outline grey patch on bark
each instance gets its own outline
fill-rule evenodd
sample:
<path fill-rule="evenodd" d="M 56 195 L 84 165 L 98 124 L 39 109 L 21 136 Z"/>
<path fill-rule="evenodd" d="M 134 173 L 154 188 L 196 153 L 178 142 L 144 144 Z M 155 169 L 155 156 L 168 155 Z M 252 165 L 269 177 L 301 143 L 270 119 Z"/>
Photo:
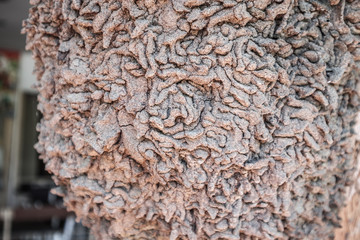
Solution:
<path fill-rule="evenodd" d="M 343 188 L 352 183 L 357 151 L 352 127 L 359 105 L 358 92 L 360 13 L 360 3 L 356 1 L 285 0 L 281 1 L 204 0 L 146 0 L 142 1 L 88 0 L 33 0 L 29 18 L 23 23 L 27 36 L 27 49 L 32 50 L 36 63 L 35 71 L 38 77 L 39 107 L 44 116 L 38 127 L 40 134 L 36 147 L 58 186 L 53 192 L 63 196 L 65 204 L 100 239 L 331 239 L 335 228 L 339 225 L 338 211 L 344 204 Z"/>

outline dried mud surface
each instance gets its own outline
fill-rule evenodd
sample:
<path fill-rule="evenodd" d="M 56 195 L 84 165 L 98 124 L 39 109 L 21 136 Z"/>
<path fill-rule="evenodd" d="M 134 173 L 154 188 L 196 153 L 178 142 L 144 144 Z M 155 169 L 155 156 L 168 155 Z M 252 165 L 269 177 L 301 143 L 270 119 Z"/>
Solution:
<path fill-rule="evenodd" d="M 38 127 L 40 134 L 37 148 L 58 187 L 52 191 L 63 197 L 68 210 L 74 211 L 86 226 L 90 227 L 98 239 L 330 239 L 339 223 L 338 211 L 345 203 L 345 187 L 352 184 L 356 165 L 357 145 L 352 128 L 359 105 L 358 90 L 360 51 L 360 1 L 340 0 L 212 0 L 122 0 L 31 0 L 30 18 L 24 22 L 24 30 L 27 34 L 27 48 L 33 51 L 38 78 L 39 108 L 44 116 Z"/>

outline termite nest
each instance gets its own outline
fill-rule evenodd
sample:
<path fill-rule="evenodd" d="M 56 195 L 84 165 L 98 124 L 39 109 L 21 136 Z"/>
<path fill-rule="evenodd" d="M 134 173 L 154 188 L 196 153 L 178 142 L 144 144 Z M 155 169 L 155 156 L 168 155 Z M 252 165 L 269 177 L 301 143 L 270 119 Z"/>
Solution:
<path fill-rule="evenodd" d="M 24 22 L 24 30 L 27 34 L 27 49 L 32 50 L 36 63 L 35 71 L 38 77 L 39 105 L 43 118 L 38 126 L 39 141 L 36 147 L 58 187 L 52 191 L 63 197 L 67 209 L 75 212 L 79 220 L 91 229 L 98 239 L 172 239 L 331 239 L 335 228 L 339 226 L 338 210 L 345 204 L 344 188 L 352 183 L 356 164 L 357 146 L 352 128 L 359 106 L 358 90 L 360 51 L 360 1 L 321 0 L 211 0 L 122 0 L 31 0 L 30 18 Z"/>

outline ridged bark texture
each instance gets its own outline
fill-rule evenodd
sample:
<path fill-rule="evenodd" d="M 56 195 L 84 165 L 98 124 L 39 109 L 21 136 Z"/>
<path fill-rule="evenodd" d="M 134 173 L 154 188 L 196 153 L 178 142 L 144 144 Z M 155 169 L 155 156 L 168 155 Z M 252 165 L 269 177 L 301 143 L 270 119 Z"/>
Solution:
<path fill-rule="evenodd" d="M 33 51 L 38 79 L 39 105 L 43 118 L 38 126 L 40 137 L 36 147 L 58 186 L 53 192 L 64 197 L 65 204 L 100 239 L 331 239 L 339 222 L 338 212 L 346 203 L 345 187 L 351 185 L 356 175 L 357 158 L 357 145 L 352 128 L 359 105 L 358 89 L 360 52 L 360 1 L 348 0 L 141 0 L 30 0 L 33 5 L 24 26 L 28 38 L 27 48 Z"/>

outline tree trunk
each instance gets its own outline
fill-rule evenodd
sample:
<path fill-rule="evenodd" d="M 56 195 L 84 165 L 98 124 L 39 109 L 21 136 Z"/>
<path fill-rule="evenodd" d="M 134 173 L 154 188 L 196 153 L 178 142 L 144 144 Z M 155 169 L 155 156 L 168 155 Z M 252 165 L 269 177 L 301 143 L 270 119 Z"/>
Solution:
<path fill-rule="evenodd" d="M 53 192 L 64 197 L 65 204 L 100 239 L 333 239 L 340 224 L 339 212 L 347 200 L 346 187 L 351 187 L 356 175 L 357 144 L 352 128 L 359 105 L 358 90 L 360 51 L 360 2 L 352 0 L 212 0 L 122 0 L 31 0 L 30 18 L 24 22 L 28 49 L 33 51 L 38 78 L 39 108 L 44 116 L 38 128 L 40 132 L 39 141 L 36 147 L 58 186 Z"/>

